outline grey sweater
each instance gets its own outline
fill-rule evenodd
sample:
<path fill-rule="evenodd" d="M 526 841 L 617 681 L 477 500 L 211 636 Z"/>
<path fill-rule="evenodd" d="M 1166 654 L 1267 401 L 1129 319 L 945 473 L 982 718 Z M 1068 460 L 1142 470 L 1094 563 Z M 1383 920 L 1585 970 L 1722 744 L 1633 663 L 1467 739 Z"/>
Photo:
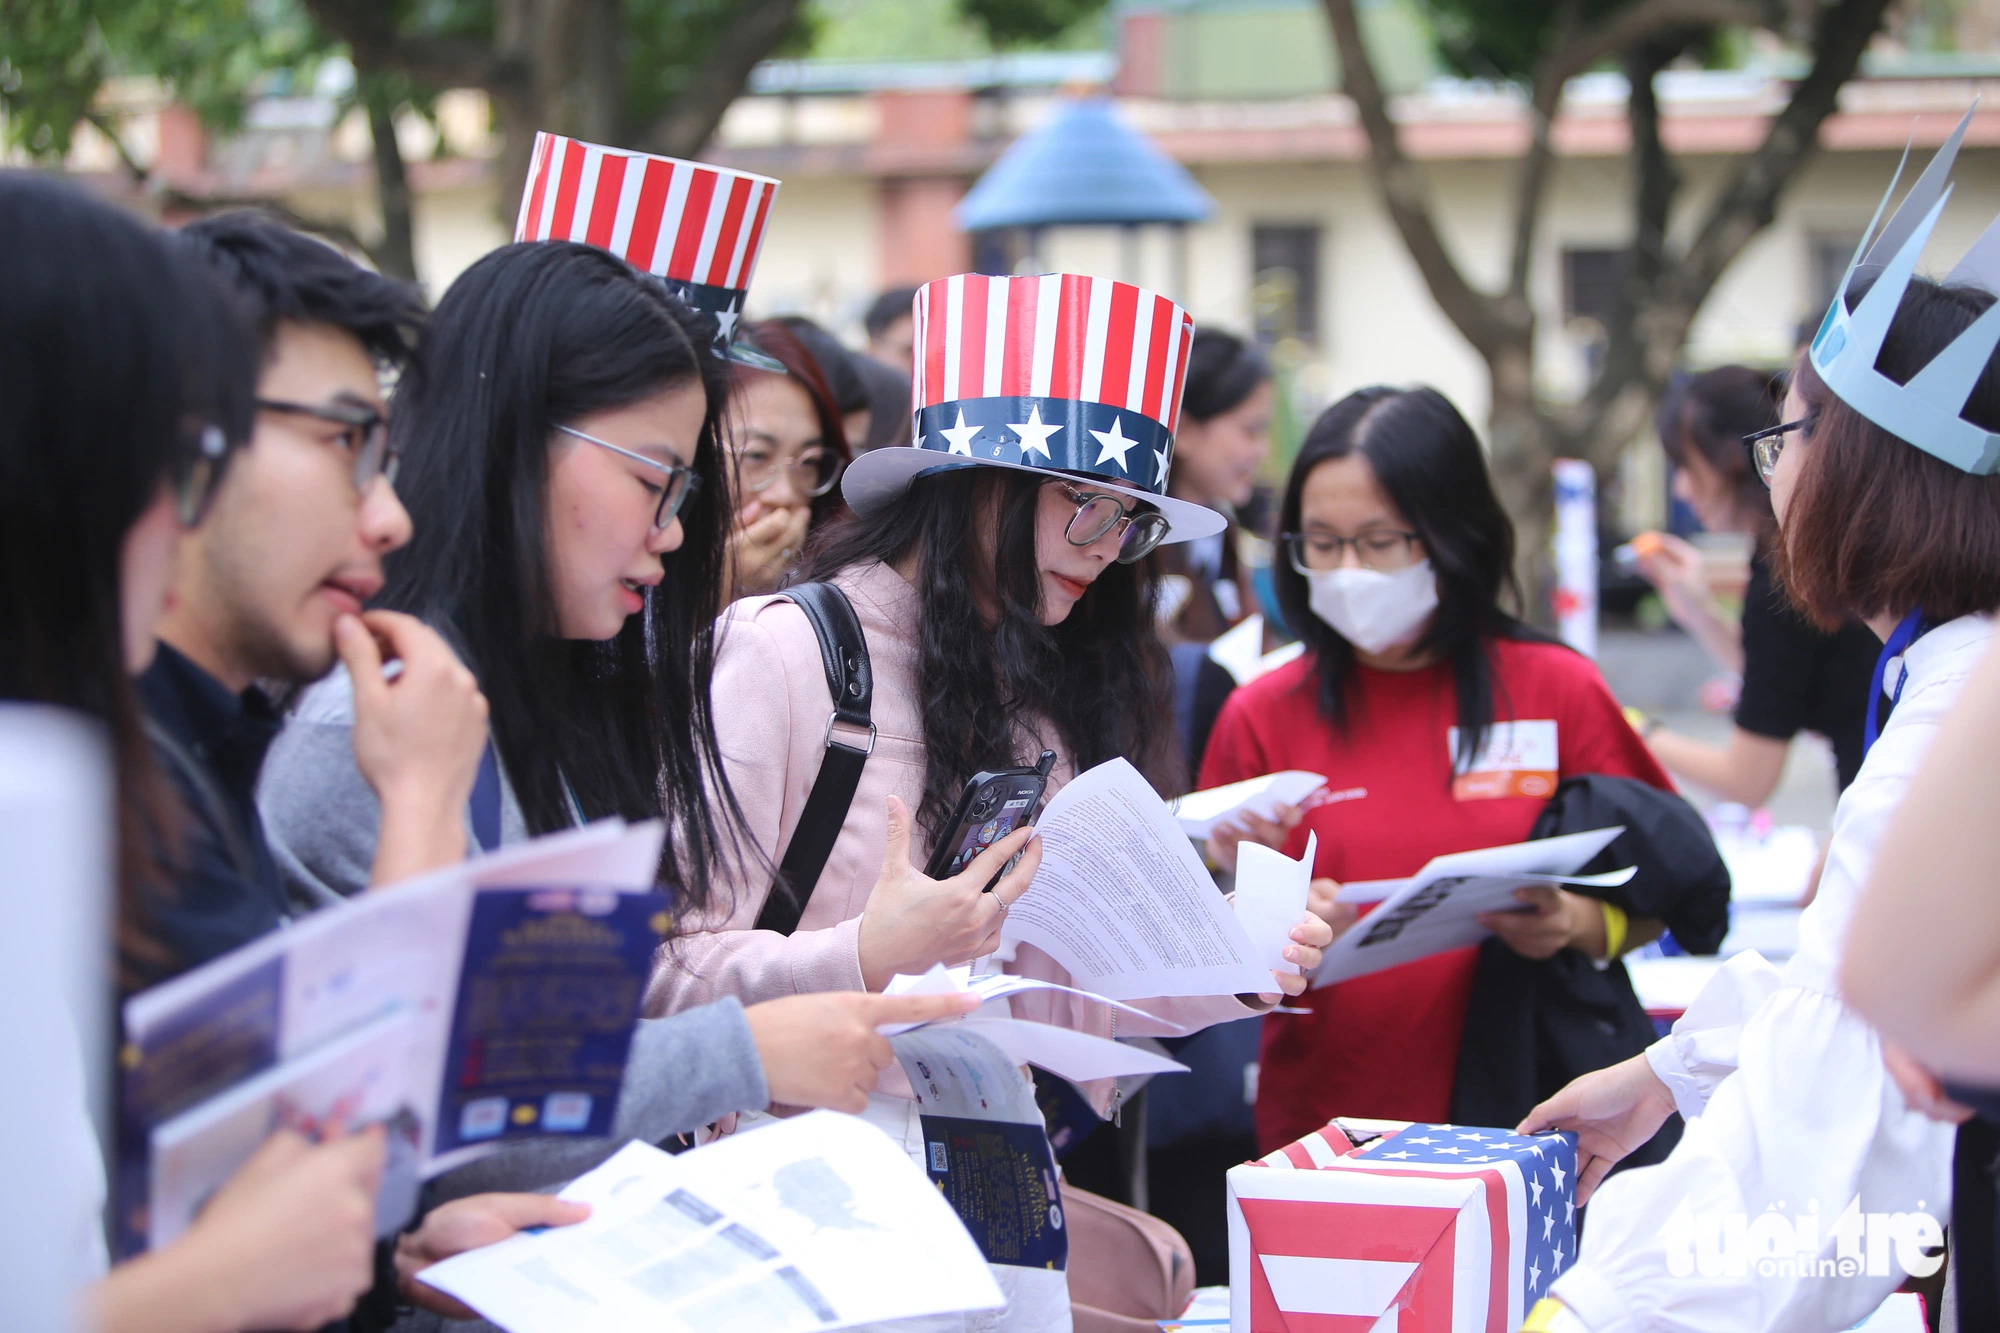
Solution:
<path fill-rule="evenodd" d="M 654 1142 L 701 1127 L 730 1112 L 765 1108 L 770 1100 L 762 1066 L 742 1005 L 732 998 L 662 1018 L 641 1020 L 632 1046 L 612 1133 L 607 1139 L 538 1139 L 509 1147 L 439 1178 L 434 1192 L 443 1199 L 490 1191 L 550 1191 L 596 1165 L 632 1138 Z M 379 803 L 352 757 L 352 689 L 343 668 L 308 691 L 268 752 L 258 791 L 259 809 L 274 856 L 294 897 L 319 904 L 361 891 L 368 883 L 380 820 Z M 518 842 L 528 837 L 523 815 L 502 773 L 502 842 Z"/>

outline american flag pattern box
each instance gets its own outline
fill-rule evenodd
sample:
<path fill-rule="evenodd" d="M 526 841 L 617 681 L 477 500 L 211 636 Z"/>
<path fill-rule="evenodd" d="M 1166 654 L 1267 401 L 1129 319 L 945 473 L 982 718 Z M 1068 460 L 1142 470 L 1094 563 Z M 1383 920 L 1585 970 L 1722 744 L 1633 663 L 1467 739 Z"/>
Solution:
<path fill-rule="evenodd" d="M 1320 1131 L 1228 1173 L 1232 1333 L 1511 1333 L 1576 1253 L 1574 1190 L 1576 1147 L 1572 1134 L 1521 1136 L 1504 1130 L 1448 1125 L 1336 1120 Z"/>

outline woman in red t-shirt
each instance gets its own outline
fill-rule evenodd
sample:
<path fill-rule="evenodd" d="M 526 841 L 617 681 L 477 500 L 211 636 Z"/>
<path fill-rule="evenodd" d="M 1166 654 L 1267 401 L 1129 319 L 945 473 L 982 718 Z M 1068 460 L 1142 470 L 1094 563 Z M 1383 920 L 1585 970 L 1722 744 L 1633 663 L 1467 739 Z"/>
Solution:
<path fill-rule="evenodd" d="M 1203 788 L 1293 768 L 1326 774 L 1328 783 L 1280 821 L 1220 832 L 1210 851 L 1228 867 L 1243 836 L 1300 854 L 1310 831 L 1318 835 L 1314 905 L 1339 930 L 1357 915 L 1334 898 L 1340 882 L 1410 876 L 1436 855 L 1523 841 L 1559 780 L 1581 773 L 1616 774 L 1671 789 L 1589 659 L 1539 635 L 1501 608 L 1503 587 L 1518 605 L 1512 528 L 1494 493 L 1479 442 L 1459 412 L 1436 390 L 1375 387 L 1351 394 L 1321 415 L 1303 445 L 1285 492 L 1275 584 L 1286 617 L 1310 649 L 1305 656 L 1235 692 L 1219 716 L 1200 772 Z M 1446 1121 L 1477 950 L 1466 948 L 1311 992 L 1296 1002 L 1310 1012 L 1277 1013 L 1265 1022 L 1256 1116 L 1260 1150 L 1269 1151 L 1341 1116 Z M 1521 890 L 1525 910 L 1483 919 L 1517 953 L 1540 960 L 1568 947 L 1602 958 L 1608 934 L 1598 902 L 1554 888 Z M 1624 947 L 1650 939 L 1657 925 L 1633 921 Z"/>

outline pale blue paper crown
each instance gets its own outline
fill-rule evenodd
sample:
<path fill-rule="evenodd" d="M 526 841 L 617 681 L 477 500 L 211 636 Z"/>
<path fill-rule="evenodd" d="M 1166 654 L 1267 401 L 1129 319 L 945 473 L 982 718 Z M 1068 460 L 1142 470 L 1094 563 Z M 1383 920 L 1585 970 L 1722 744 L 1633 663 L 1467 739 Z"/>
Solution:
<path fill-rule="evenodd" d="M 2000 301 L 1984 312 L 1970 327 L 1907 383 L 1899 385 L 1876 370 L 1876 360 L 1918 260 L 1950 195 L 1949 173 L 1974 111 L 1968 111 L 1879 234 L 1874 231 L 1900 179 L 1908 148 L 1839 285 L 1809 351 L 1810 363 L 1833 394 L 1882 429 L 1968 473 L 1984 475 L 2000 470 L 2000 436 L 1961 418 L 1965 402 L 2000 341 Z M 2000 296 L 2000 219 L 1995 219 L 1946 278 L 1945 284 L 1969 285 Z M 1872 287 L 1850 313 L 1845 299 L 1850 283 L 1863 268 L 1880 270 Z"/>

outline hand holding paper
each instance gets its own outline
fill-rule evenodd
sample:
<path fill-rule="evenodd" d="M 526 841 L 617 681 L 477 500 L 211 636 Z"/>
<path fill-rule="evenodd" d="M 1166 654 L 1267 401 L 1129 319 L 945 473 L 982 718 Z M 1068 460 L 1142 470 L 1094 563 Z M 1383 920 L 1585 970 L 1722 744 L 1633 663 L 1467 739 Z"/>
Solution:
<path fill-rule="evenodd" d="M 1291 942 L 1291 929 L 1306 917 L 1311 877 L 1317 847 L 1316 834 L 1310 834 L 1302 859 L 1295 861 L 1267 847 L 1246 842 L 1241 848 L 1233 904 L 1236 916 L 1257 952 L 1260 963 L 1280 976 L 1301 974 L 1300 966 L 1284 956 Z"/>
<path fill-rule="evenodd" d="M 1328 782 L 1323 775 L 1297 770 L 1288 770 L 1189 794 L 1171 803 L 1177 820 L 1191 839 L 1206 840 L 1222 825 L 1244 825 L 1246 816 L 1276 822 L 1283 807 L 1294 807 Z"/>

